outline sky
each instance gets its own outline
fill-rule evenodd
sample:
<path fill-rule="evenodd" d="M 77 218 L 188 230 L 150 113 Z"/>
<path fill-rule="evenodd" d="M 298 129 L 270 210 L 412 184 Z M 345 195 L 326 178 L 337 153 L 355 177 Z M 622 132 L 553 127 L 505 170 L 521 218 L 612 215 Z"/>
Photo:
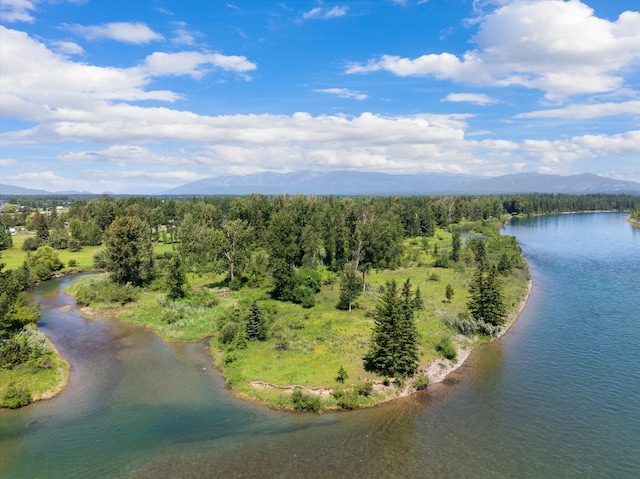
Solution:
<path fill-rule="evenodd" d="M 204 178 L 262 172 L 357 170 L 407 174 L 436 172 L 492 176 L 528 172 L 566 175 L 587 173 L 640 182 L 640 0 L 355 0 L 351 1 L 263 0 L 1 0 L 0 5 L 0 183 L 43 190 L 151 194 Z"/>

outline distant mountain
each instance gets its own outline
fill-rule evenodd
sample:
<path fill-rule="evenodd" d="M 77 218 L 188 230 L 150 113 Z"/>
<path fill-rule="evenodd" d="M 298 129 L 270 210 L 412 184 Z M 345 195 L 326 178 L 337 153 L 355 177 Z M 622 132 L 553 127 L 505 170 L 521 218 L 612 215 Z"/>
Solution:
<path fill-rule="evenodd" d="M 25 195 L 23 196 L 32 195 L 49 195 L 54 193 L 43 190 L 38 190 L 34 189 L 24 188 L 17 186 L 2 184 L 0 184 L 0 195 L 7 196 L 14 196 Z"/>
<path fill-rule="evenodd" d="M 591 174 L 565 176 L 534 173 L 523 173 L 493 177 L 447 174 L 403 174 L 397 175 L 381 173 L 345 170 L 331 172 L 305 171 L 280 174 L 269 172 L 239 176 L 226 176 L 207 178 L 165 191 L 161 195 L 244 195 L 253 193 L 262 194 L 371 195 L 503 194 L 522 193 L 559 193 L 576 194 L 599 193 L 621 193 L 640 194 L 640 183 L 610 179 Z"/>

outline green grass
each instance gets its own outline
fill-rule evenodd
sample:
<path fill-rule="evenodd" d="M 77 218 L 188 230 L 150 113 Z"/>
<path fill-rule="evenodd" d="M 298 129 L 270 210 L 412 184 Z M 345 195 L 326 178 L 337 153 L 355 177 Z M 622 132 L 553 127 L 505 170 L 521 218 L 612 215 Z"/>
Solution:
<path fill-rule="evenodd" d="M 51 363 L 51 367 L 45 369 L 27 364 L 19 366 L 13 369 L 0 369 L 0 403 L 5 392 L 11 384 L 18 389 L 24 389 L 30 392 L 33 401 L 49 398 L 63 388 L 67 381 L 70 367 L 69 364 L 55 353 L 50 353 L 48 357 Z"/>

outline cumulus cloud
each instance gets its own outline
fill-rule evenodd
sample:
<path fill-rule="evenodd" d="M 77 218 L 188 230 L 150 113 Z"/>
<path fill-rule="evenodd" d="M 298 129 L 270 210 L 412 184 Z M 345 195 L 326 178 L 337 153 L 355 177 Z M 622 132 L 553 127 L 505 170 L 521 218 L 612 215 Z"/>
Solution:
<path fill-rule="evenodd" d="M 464 102 L 471 103 L 479 105 L 488 105 L 496 102 L 496 100 L 487 95 L 483 94 L 473 93 L 452 93 L 443 98 L 443 101 L 454 102 Z"/>
<path fill-rule="evenodd" d="M 164 37 L 150 29 L 146 24 L 137 22 L 136 23 L 124 22 L 115 22 L 98 25 L 86 26 L 75 24 L 69 24 L 65 25 L 66 29 L 88 40 L 108 39 L 125 43 L 136 44 L 141 45 L 165 39 Z"/>
<path fill-rule="evenodd" d="M 184 52 L 172 53 L 156 52 L 147 57 L 144 64 L 145 68 L 151 76 L 176 75 L 189 75 L 195 78 L 201 78 L 211 68 L 217 68 L 238 73 L 242 73 L 257 69 L 256 65 L 243 56 L 228 56 L 217 53 L 205 53 L 193 52 Z"/>
<path fill-rule="evenodd" d="M 315 92 L 332 94 L 342 98 L 361 100 L 364 100 L 368 98 L 367 94 L 357 91 L 344 88 L 328 88 L 324 89 L 318 89 L 314 90 Z"/>
<path fill-rule="evenodd" d="M 363 63 L 350 63 L 345 71 L 352 74 L 387 71 L 399 76 L 433 76 L 460 82 L 477 83 L 495 86 L 520 86 L 544 91 L 548 99 L 559 99 L 576 94 L 610 92 L 624 85 L 624 68 L 640 60 L 640 12 L 625 11 L 614 21 L 598 18 L 591 8 L 577 0 L 569 1 L 530 0 L 505 3 L 492 1 L 495 10 L 478 18 L 479 28 L 473 40 L 477 47 L 459 56 L 451 53 L 429 53 L 413 59 L 386 54 Z"/>
<path fill-rule="evenodd" d="M 256 68 L 255 64 L 240 56 L 227 56 L 217 53 L 183 52 L 169 54 L 153 53 L 139 66 L 128 68 L 100 67 L 71 61 L 64 55 L 56 54 L 41 43 L 31 38 L 25 33 L 0 26 L 0 56 L 3 62 L 3 70 L 0 79 L 0 99 L 5 117 L 29 121 L 46 121 L 66 122 L 68 129 L 76 122 L 94 118 L 96 112 L 110 107 L 104 102 L 152 100 L 173 102 L 181 98 L 177 93 L 165 90 L 151 90 L 147 88 L 153 77 L 165 75 L 188 75 L 198 78 L 213 69 L 243 74 Z M 57 123 L 61 129 L 64 123 Z"/>

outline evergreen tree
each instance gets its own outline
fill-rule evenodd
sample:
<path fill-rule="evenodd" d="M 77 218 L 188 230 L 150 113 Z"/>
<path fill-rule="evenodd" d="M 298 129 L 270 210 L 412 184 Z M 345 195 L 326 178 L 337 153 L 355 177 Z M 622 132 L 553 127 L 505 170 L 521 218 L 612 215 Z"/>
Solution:
<path fill-rule="evenodd" d="M 353 302 L 362 292 L 362 279 L 351 262 L 344 267 L 342 272 L 340 286 L 340 293 L 339 302 L 336 309 L 338 309 L 351 311 Z"/>
<path fill-rule="evenodd" d="M 410 281 L 408 279 L 404 284 L 400 295 L 395 281 L 387 282 L 384 288 L 375 313 L 375 324 L 369 352 L 364 359 L 366 369 L 384 376 L 400 378 L 413 375 L 417 371 L 418 363 L 418 336 L 415 324 L 414 315 L 415 309 L 414 296 L 411 291 Z"/>
<path fill-rule="evenodd" d="M 504 323 L 506 312 L 506 306 L 502 295 L 501 286 L 496 267 L 491 267 L 486 274 L 483 267 L 479 266 L 476 271 L 473 281 L 469 288 L 471 296 L 468 306 L 472 316 L 477 322 L 487 323 L 496 326 L 500 326 Z"/>
<path fill-rule="evenodd" d="M 450 256 L 450 259 L 455 262 L 459 261 L 460 256 L 461 242 L 461 236 L 459 230 L 454 230 L 452 234 L 452 248 Z"/>
<path fill-rule="evenodd" d="M 447 284 L 445 294 L 446 300 L 449 304 L 454 294 L 454 290 L 451 284 Z"/>
<path fill-rule="evenodd" d="M 246 334 L 249 340 L 265 341 L 267 337 L 267 327 L 266 320 L 255 299 L 252 304 L 248 315 L 246 319 Z"/>
<path fill-rule="evenodd" d="M 168 289 L 168 297 L 173 300 L 182 298 L 185 296 L 184 285 L 186 280 L 184 268 L 178 255 L 175 255 L 168 264 L 169 265 L 166 277 L 166 281 Z"/>

